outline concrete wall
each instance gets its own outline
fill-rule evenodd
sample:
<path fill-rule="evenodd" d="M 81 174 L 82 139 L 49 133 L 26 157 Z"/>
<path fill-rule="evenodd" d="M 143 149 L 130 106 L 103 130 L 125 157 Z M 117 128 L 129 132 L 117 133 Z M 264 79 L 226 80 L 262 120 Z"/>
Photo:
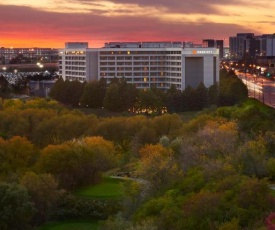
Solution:
<path fill-rule="evenodd" d="M 203 57 L 186 57 L 185 60 L 185 86 L 186 88 L 189 84 L 192 88 L 196 88 L 201 82 L 203 82 L 204 75 L 203 70 L 204 72 L 204 62 Z"/>
<path fill-rule="evenodd" d="M 86 52 L 86 81 L 88 82 L 94 80 L 99 80 L 99 68 L 98 61 L 99 63 L 98 56 L 98 52 L 96 51 L 89 51 L 91 52 Z"/>

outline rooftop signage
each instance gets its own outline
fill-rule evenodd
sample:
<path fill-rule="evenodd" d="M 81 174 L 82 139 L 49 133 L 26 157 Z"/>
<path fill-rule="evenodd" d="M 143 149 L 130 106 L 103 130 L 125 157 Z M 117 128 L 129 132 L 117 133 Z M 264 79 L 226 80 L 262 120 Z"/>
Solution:
<path fill-rule="evenodd" d="M 213 51 L 211 50 L 192 50 L 192 54 L 195 54 L 193 55 L 198 54 L 213 54 Z"/>

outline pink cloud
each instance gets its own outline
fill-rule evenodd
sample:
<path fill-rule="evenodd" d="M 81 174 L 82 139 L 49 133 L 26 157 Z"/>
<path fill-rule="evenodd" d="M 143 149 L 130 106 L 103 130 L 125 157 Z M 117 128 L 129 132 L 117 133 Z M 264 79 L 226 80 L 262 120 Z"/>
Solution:
<path fill-rule="evenodd" d="M 15 6 L 0 6 L 0 24 L 3 25 L 1 29 L 0 46 L 19 46 L 15 44 L 7 44 L 9 41 L 16 42 L 21 46 L 28 47 L 35 46 L 40 47 L 43 43 L 43 46 L 63 48 L 66 41 L 88 41 L 91 47 L 97 47 L 102 46 L 104 42 L 115 41 L 187 41 L 201 42 L 201 39 L 206 38 L 222 39 L 243 31 L 248 31 L 248 29 L 234 24 L 206 23 L 202 20 L 200 24 L 194 24 L 178 22 L 169 23 L 147 17 L 124 16 L 110 17 L 104 16 L 99 12 L 86 14 L 82 13 L 58 13 L 36 10 L 32 8 Z M 255 33 L 256 31 L 250 31 Z"/>

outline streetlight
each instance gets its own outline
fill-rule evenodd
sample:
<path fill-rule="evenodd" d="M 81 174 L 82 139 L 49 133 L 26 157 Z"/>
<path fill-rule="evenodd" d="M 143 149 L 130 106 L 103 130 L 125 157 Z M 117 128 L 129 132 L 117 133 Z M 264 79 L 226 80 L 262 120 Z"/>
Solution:
<path fill-rule="evenodd" d="M 44 66 L 39 62 L 37 62 L 37 66 L 42 69 Z"/>
<path fill-rule="evenodd" d="M 262 102 L 264 103 L 265 98 L 264 97 L 264 82 L 262 78 Z"/>

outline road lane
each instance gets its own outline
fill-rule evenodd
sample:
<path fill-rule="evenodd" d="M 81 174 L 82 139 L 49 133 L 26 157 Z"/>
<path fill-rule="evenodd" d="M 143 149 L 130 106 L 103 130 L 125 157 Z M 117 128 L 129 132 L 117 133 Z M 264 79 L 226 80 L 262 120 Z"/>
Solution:
<path fill-rule="evenodd" d="M 262 102 L 271 107 L 275 108 L 275 82 L 271 80 L 247 73 L 241 73 L 237 71 L 236 70 L 236 75 L 240 78 L 247 87 L 249 97 L 250 97 L 254 98 Z"/>

